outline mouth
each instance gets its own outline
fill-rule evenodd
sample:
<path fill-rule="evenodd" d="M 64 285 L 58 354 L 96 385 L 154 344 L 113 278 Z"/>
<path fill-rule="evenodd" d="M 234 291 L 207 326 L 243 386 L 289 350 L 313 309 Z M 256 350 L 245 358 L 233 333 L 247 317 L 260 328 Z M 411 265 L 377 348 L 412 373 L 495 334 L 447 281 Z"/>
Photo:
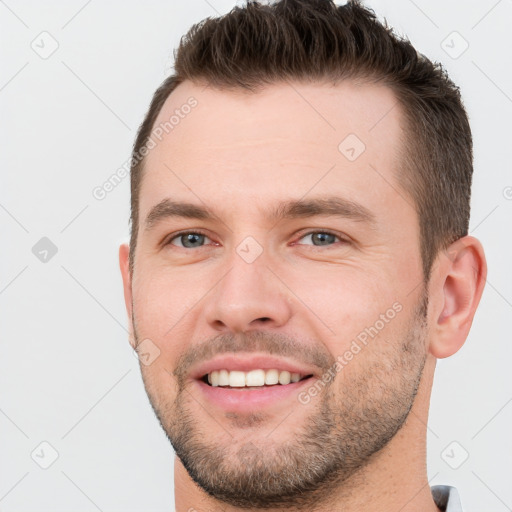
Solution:
<path fill-rule="evenodd" d="M 318 379 L 312 374 L 301 374 L 275 370 L 257 370 L 245 371 L 221 369 L 205 374 L 194 381 L 199 389 L 197 391 L 204 401 L 204 406 L 213 413 L 215 409 L 223 413 L 252 414 L 259 411 L 267 411 L 271 414 L 280 415 L 289 407 L 301 407 L 302 402 L 299 401 L 300 393 L 313 384 Z"/>
<path fill-rule="evenodd" d="M 215 408 L 223 412 L 252 413 L 265 410 L 275 414 L 282 414 L 284 408 L 300 405 L 299 394 L 301 390 L 312 385 L 321 377 L 320 368 L 288 358 L 278 357 L 263 353 L 229 353 L 219 355 L 193 368 L 189 374 L 191 385 L 204 408 Z"/>
<path fill-rule="evenodd" d="M 264 388 L 288 386 L 292 383 L 302 382 L 314 376 L 311 374 L 303 374 L 295 372 L 290 372 L 286 370 L 272 369 L 254 369 L 246 372 L 238 370 L 230 370 L 223 368 L 224 369 L 214 370 L 202 376 L 201 381 L 211 387 L 217 387 L 236 390 L 260 389 Z"/>

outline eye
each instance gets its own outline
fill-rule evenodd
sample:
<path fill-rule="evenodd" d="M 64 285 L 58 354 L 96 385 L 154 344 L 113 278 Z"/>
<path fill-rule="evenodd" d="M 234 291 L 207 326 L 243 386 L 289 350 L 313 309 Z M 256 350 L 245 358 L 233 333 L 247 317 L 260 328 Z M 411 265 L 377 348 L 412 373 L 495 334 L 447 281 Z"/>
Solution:
<path fill-rule="evenodd" d="M 313 243 L 313 245 L 318 247 L 327 246 L 333 245 L 337 238 L 340 242 L 347 243 L 349 242 L 334 233 L 327 231 L 310 231 L 309 233 L 303 234 L 299 240 L 303 240 L 310 236 L 310 239 Z"/>
<path fill-rule="evenodd" d="M 191 249 L 203 247 L 205 244 L 205 240 L 213 241 L 204 233 L 195 229 L 195 231 L 186 231 L 178 233 L 171 237 L 164 245 L 173 245 L 187 249 Z M 302 245 L 312 245 L 316 247 L 330 246 L 335 244 L 337 240 L 344 244 L 349 242 L 338 235 L 329 231 L 321 230 L 316 231 L 311 231 L 302 235 L 298 240 L 303 240 L 310 237 L 312 244 L 299 244 Z"/>
<path fill-rule="evenodd" d="M 185 231 L 175 235 L 166 242 L 165 245 L 173 245 L 184 248 L 189 249 L 197 248 L 203 246 L 205 239 L 210 240 L 205 234 L 199 231 Z M 174 241 L 178 241 L 180 243 L 174 243 Z"/>

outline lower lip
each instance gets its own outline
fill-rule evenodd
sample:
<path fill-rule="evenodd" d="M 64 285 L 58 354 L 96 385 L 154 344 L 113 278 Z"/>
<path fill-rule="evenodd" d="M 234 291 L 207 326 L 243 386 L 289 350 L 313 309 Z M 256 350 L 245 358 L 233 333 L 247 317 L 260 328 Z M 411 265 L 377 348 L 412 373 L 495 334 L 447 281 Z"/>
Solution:
<path fill-rule="evenodd" d="M 314 377 L 310 377 L 300 381 L 284 385 L 277 384 L 272 386 L 265 386 L 257 389 L 243 388 L 232 388 L 216 386 L 211 386 L 200 380 L 195 381 L 201 391 L 205 396 L 208 402 L 216 405 L 225 410 L 233 412 L 244 412 L 253 411 L 257 408 L 262 408 L 278 404 L 281 408 L 284 400 L 293 397 L 298 401 L 297 396 L 302 387 L 311 386 Z"/>

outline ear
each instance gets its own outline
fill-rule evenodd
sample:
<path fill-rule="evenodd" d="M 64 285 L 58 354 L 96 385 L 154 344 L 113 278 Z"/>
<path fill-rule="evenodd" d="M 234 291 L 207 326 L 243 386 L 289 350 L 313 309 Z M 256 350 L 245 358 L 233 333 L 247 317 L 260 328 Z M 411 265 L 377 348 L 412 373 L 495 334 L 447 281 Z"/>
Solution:
<path fill-rule="evenodd" d="M 476 310 L 482 295 L 487 275 L 487 266 L 484 252 L 481 242 L 472 236 L 465 236 L 454 242 L 445 250 L 440 252 L 434 278 L 431 282 L 431 294 L 433 301 L 434 317 L 429 352 L 437 358 L 444 358 L 452 355 L 459 350 L 464 343 L 469 333 Z"/>
<path fill-rule="evenodd" d="M 129 267 L 129 259 L 130 251 L 129 244 L 124 243 L 119 246 L 119 262 L 123 283 L 125 305 L 128 317 L 129 327 L 130 330 L 129 335 L 129 341 L 131 346 L 135 349 L 136 342 L 133 330 L 132 303 L 132 290 L 131 286 L 132 282 Z"/>

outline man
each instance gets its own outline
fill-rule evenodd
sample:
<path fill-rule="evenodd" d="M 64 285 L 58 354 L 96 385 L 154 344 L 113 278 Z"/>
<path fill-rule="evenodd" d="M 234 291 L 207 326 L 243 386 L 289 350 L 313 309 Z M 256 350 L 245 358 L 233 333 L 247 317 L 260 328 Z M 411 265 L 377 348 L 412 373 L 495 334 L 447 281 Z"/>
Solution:
<path fill-rule="evenodd" d="M 131 241 L 120 247 L 120 261 L 133 347 L 138 351 L 143 380 L 154 411 L 175 450 L 175 500 L 177 512 L 242 510 L 426 512 L 462 510 L 455 487 L 429 486 L 426 473 L 426 425 L 436 360 L 456 353 L 466 339 L 483 290 L 487 269 L 481 242 L 468 235 L 472 165 L 471 132 L 458 90 L 443 70 L 381 24 L 372 11 L 353 1 L 341 7 L 326 0 L 285 0 L 269 5 L 252 3 L 194 26 L 182 41 L 176 55 L 175 72 L 157 90 L 133 147 Z"/>

